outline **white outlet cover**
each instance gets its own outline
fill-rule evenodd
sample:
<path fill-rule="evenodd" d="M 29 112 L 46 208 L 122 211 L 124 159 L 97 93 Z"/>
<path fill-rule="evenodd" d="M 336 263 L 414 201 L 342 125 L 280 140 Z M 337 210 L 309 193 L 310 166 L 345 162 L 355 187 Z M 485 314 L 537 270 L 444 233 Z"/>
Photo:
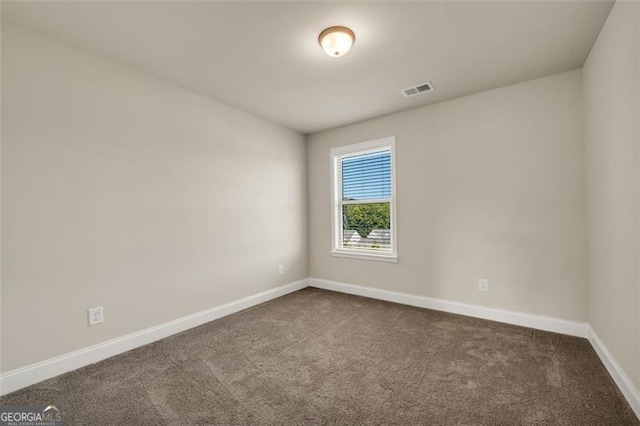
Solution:
<path fill-rule="evenodd" d="M 91 326 L 99 324 L 104 322 L 104 320 L 103 307 L 96 307 L 88 310 L 88 322 L 89 326 Z"/>
<path fill-rule="evenodd" d="M 279 275 L 283 275 L 284 273 L 284 265 L 279 265 L 278 268 L 278 273 Z"/>
<path fill-rule="evenodd" d="M 489 291 L 489 280 L 487 279 L 479 279 L 478 282 L 478 288 L 480 291 L 487 292 Z"/>

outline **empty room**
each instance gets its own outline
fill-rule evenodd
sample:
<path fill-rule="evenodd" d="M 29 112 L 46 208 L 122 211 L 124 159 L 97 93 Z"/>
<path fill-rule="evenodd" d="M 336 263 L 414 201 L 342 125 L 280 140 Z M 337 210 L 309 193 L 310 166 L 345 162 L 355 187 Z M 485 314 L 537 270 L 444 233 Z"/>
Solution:
<path fill-rule="evenodd" d="M 640 0 L 339 2 L 325 1 L 1 1 L 0 425 L 640 425 Z"/>

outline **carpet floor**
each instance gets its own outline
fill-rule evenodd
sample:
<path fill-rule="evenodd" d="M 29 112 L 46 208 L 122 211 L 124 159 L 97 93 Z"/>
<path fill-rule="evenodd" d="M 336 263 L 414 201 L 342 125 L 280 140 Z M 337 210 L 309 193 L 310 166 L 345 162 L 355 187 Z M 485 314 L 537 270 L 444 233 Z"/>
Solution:
<path fill-rule="evenodd" d="M 29 387 L 0 398 L 0 405 L 37 404 L 62 406 L 64 424 L 188 425 L 193 424 L 244 425 L 366 424 L 429 425 L 636 425 L 640 424 L 587 340 L 546 332 L 322 290 L 309 288 Z"/>

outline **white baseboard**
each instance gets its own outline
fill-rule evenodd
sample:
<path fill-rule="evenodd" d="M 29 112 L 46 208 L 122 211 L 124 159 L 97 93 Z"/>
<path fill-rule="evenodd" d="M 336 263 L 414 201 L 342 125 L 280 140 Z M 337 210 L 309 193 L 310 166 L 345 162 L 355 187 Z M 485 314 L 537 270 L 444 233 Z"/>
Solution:
<path fill-rule="evenodd" d="M 171 321 L 166 323 L 133 333 L 82 349 L 40 362 L 21 368 L 9 371 L 0 375 L 0 396 L 33 384 L 102 360 L 178 333 L 265 302 L 304 288 L 308 286 L 307 280 L 305 279 L 235 301 Z"/>
<path fill-rule="evenodd" d="M 588 324 L 586 323 L 516 312 L 484 307 L 439 299 L 396 292 L 320 279 L 314 278 L 309 278 L 309 285 L 313 287 L 346 293 L 403 304 L 490 320 L 574 336 L 586 338 L 587 334 Z"/>
<path fill-rule="evenodd" d="M 594 331 L 592 327 L 588 328 L 588 338 L 597 354 L 622 393 L 630 405 L 637 417 L 640 419 L 640 392 L 626 373 Z"/>

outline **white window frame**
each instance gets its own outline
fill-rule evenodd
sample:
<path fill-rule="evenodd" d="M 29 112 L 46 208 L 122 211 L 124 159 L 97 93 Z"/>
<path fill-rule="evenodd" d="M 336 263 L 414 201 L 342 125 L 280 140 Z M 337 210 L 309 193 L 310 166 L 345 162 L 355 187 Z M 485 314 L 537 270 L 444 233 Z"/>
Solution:
<path fill-rule="evenodd" d="M 397 225 L 396 192 L 395 137 L 391 136 L 371 141 L 334 148 L 330 150 L 331 200 L 332 233 L 331 242 L 331 256 L 368 260 L 374 260 L 388 262 L 397 262 L 398 258 L 397 251 Z M 391 152 L 391 200 L 368 200 L 364 202 L 357 201 L 357 204 L 386 202 L 390 202 L 390 234 L 391 252 L 375 252 L 341 247 L 343 235 L 342 207 L 344 203 L 342 199 L 342 175 L 338 172 L 338 163 L 345 157 L 388 150 Z"/>

